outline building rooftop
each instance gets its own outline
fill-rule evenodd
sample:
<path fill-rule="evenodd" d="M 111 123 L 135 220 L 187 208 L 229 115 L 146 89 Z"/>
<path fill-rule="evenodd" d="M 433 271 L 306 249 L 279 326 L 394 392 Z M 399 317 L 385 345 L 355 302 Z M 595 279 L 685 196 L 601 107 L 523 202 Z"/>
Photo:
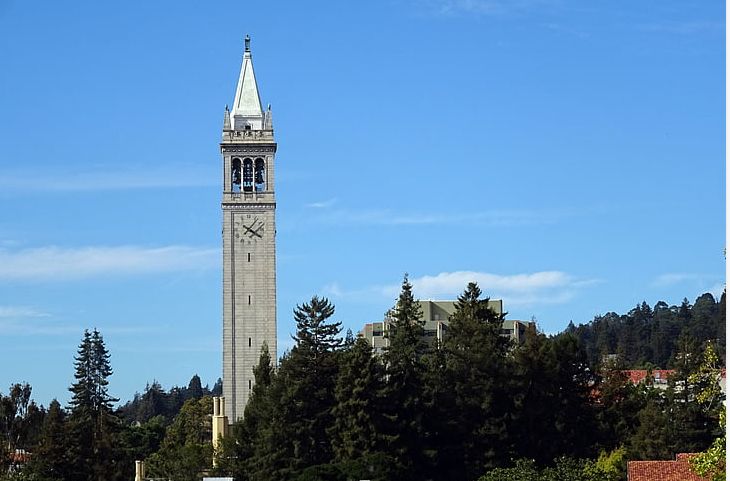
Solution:
<path fill-rule="evenodd" d="M 689 464 L 689 458 L 697 454 L 682 453 L 684 454 L 677 454 L 677 459 L 672 461 L 628 461 L 628 481 L 707 481 L 708 478 L 704 478 L 694 473 Z"/>

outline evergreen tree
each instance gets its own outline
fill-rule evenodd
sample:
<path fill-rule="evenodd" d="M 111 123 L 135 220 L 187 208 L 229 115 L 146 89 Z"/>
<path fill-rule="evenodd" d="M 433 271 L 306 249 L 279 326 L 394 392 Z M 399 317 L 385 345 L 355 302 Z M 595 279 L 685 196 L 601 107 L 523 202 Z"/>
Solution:
<path fill-rule="evenodd" d="M 373 356 L 372 348 L 364 338 L 358 337 L 353 346 L 343 354 L 341 369 L 338 376 L 335 391 L 334 423 L 330 431 L 333 441 L 335 462 L 343 462 L 369 456 L 383 448 L 378 430 L 380 409 L 379 396 L 382 389 L 383 378 L 382 365 L 377 357 Z"/>
<path fill-rule="evenodd" d="M 608 362 L 602 367 L 602 375 L 598 390 L 600 394 L 599 402 L 595 409 L 595 414 L 599 434 L 597 447 L 607 451 L 622 445 L 626 445 L 634 434 L 638 425 L 638 414 L 646 404 L 645 385 L 634 386 L 629 380 L 624 371 L 620 369 L 616 363 Z"/>
<path fill-rule="evenodd" d="M 219 451 L 215 453 L 216 459 L 216 467 L 215 474 L 223 476 L 231 476 L 240 481 L 244 481 L 252 479 L 251 473 L 256 470 L 257 460 L 254 456 L 256 452 L 256 446 L 264 443 L 258 439 L 263 438 L 264 430 L 274 422 L 273 402 L 270 388 L 275 372 L 269 352 L 268 346 L 265 342 L 262 347 L 258 363 L 253 369 L 254 383 L 251 395 L 245 408 L 244 417 L 233 424 L 229 436 L 222 439 Z"/>
<path fill-rule="evenodd" d="M 594 379 L 584 352 L 578 347 L 576 338 L 566 333 L 549 339 L 531 327 L 527 330 L 524 343 L 514 350 L 515 365 L 513 379 L 513 398 L 514 404 L 510 440 L 515 443 L 515 458 L 525 457 L 536 460 L 539 465 L 546 465 L 552 460 L 565 453 L 588 458 L 592 453 L 591 448 L 596 429 L 590 399 L 590 393 Z"/>
<path fill-rule="evenodd" d="M 200 377 L 196 373 L 190 380 L 187 390 L 186 395 L 188 399 L 192 398 L 193 399 L 199 399 L 203 397 L 204 393 Z"/>
<path fill-rule="evenodd" d="M 149 457 L 147 463 L 147 472 L 154 477 L 161 477 L 184 481 L 197 481 L 202 477 L 201 473 L 212 465 L 212 427 L 210 416 L 213 410 L 213 402 L 209 395 L 198 400 L 192 399 L 186 401 L 174 421 L 167 429 L 159 451 Z"/>
<path fill-rule="evenodd" d="M 65 422 L 66 414 L 57 400 L 53 399 L 50 404 L 42 426 L 41 433 L 33 455 L 25 469 L 31 477 L 35 475 L 42 479 L 54 480 L 71 479 L 69 461 L 67 454 L 67 438 L 65 430 Z"/>
<path fill-rule="evenodd" d="M 671 436 L 669 431 L 667 415 L 661 397 L 653 395 L 648 398 L 646 406 L 638 414 L 638 428 L 630 439 L 628 448 L 630 460 L 669 460 L 674 459 L 675 453 L 671 446 Z"/>
<path fill-rule="evenodd" d="M 259 428 L 254 455 L 251 460 L 251 477 L 258 480 L 271 480 L 291 479 L 310 466 L 330 463 L 333 458 L 332 445 L 327 430 L 333 423 L 334 393 L 340 358 L 339 350 L 343 342 L 338 336 L 341 330 L 341 323 L 328 321 L 334 313 L 334 307 L 327 299 L 314 296 L 310 302 L 297 306 L 293 313 L 298 328 L 293 338 L 297 342 L 288 354 L 282 357 L 279 368 L 270 385 L 272 422 Z"/>
<path fill-rule="evenodd" d="M 402 283 L 400 295 L 390 317 L 386 322 L 390 325 L 387 335 L 388 344 L 384 356 L 387 382 L 384 391 L 384 404 L 383 408 L 384 424 L 380 429 L 385 438 L 388 450 L 402 465 L 403 469 L 411 475 L 413 479 L 429 479 L 433 453 L 429 446 L 425 425 L 427 414 L 427 404 L 424 394 L 424 388 L 426 384 L 427 364 L 425 357 L 427 350 L 427 345 L 424 340 L 424 323 L 420 306 L 414 298 L 411 285 L 406 274 Z"/>
<path fill-rule="evenodd" d="M 435 417 L 445 421 L 439 431 L 443 440 L 437 444 L 446 447 L 445 452 L 438 452 L 445 459 L 440 465 L 449 469 L 448 477 L 454 479 L 475 479 L 489 469 L 509 460 L 507 437 L 507 417 L 510 411 L 508 404 L 509 393 L 506 389 L 509 369 L 506 358 L 510 340 L 500 335 L 504 316 L 488 307 L 489 298 L 481 299 L 481 291 L 476 283 L 469 283 L 465 291 L 458 299 L 455 312 L 451 317 L 443 347 L 445 362 L 445 395 L 440 395 L 436 404 L 439 414 Z"/>
<path fill-rule="evenodd" d="M 100 333 L 96 329 L 91 333 L 87 330 L 77 352 L 75 359 L 75 382 L 69 389 L 73 394 L 69 406 L 70 412 L 67 423 L 68 435 L 68 453 L 71 468 L 74 472 L 71 477 L 81 480 L 109 480 L 116 472 L 116 460 L 113 443 L 113 438 L 119 427 L 119 420 L 112 412 L 112 403 L 119 401 L 108 394 L 108 378 L 113 372 L 109 361 L 110 357 Z"/>

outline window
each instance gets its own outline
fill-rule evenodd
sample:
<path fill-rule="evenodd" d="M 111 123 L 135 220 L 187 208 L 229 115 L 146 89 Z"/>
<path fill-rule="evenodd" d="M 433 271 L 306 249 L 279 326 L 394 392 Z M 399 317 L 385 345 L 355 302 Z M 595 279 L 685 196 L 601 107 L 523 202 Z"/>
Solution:
<path fill-rule="evenodd" d="M 234 192 L 241 192 L 241 159 L 237 158 L 233 158 L 231 165 L 231 190 Z"/>
<path fill-rule="evenodd" d="M 253 163 L 251 159 L 248 158 L 243 160 L 243 178 L 242 187 L 244 192 L 253 192 Z"/>
<path fill-rule="evenodd" d="M 261 158 L 257 158 L 255 161 L 255 192 L 261 192 L 265 190 L 265 161 Z"/>

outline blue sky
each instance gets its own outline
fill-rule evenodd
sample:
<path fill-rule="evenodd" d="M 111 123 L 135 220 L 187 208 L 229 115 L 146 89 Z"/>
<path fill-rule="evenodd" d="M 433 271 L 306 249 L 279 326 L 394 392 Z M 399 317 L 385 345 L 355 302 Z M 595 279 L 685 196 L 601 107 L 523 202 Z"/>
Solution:
<path fill-rule="evenodd" d="M 218 2 L 66 2 L 5 0 L 0 3 L 0 358 L 0 392 L 15 382 L 30 382 L 36 401 L 45 405 L 55 396 L 65 404 L 73 377 L 73 358 L 85 329 L 99 328 L 112 355 L 111 393 L 125 401 L 156 379 L 166 388 L 187 383 L 194 373 L 211 386 L 221 374 L 221 159 L 218 148 L 225 104 L 232 104 L 245 37 L 248 32 L 262 102 L 272 104 L 276 141 L 278 324 L 280 349 L 291 345 L 292 309 L 315 295 L 327 296 L 336 307 L 335 319 L 356 332 L 367 322 L 380 321 L 397 296 L 403 275 L 408 271 L 417 298 L 451 300 L 476 280 L 486 295 L 503 300 L 510 319 L 535 320 L 549 334 L 613 310 L 623 314 L 640 302 L 678 304 L 707 292 L 720 296 L 725 280 L 725 3 L 716 1 L 425 0 Z"/>

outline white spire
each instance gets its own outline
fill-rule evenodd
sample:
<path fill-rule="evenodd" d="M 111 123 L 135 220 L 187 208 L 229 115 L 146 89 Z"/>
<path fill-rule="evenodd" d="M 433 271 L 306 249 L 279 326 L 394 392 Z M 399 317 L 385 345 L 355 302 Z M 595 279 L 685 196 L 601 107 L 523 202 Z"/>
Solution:
<path fill-rule="evenodd" d="M 233 106 L 231 112 L 232 126 L 234 130 L 260 130 L 264 129 L 264 113 L 261 104 L 251 59 L 250 44 L 250 38 L 246 34 L 245 43 L 245 49 Z"/>

